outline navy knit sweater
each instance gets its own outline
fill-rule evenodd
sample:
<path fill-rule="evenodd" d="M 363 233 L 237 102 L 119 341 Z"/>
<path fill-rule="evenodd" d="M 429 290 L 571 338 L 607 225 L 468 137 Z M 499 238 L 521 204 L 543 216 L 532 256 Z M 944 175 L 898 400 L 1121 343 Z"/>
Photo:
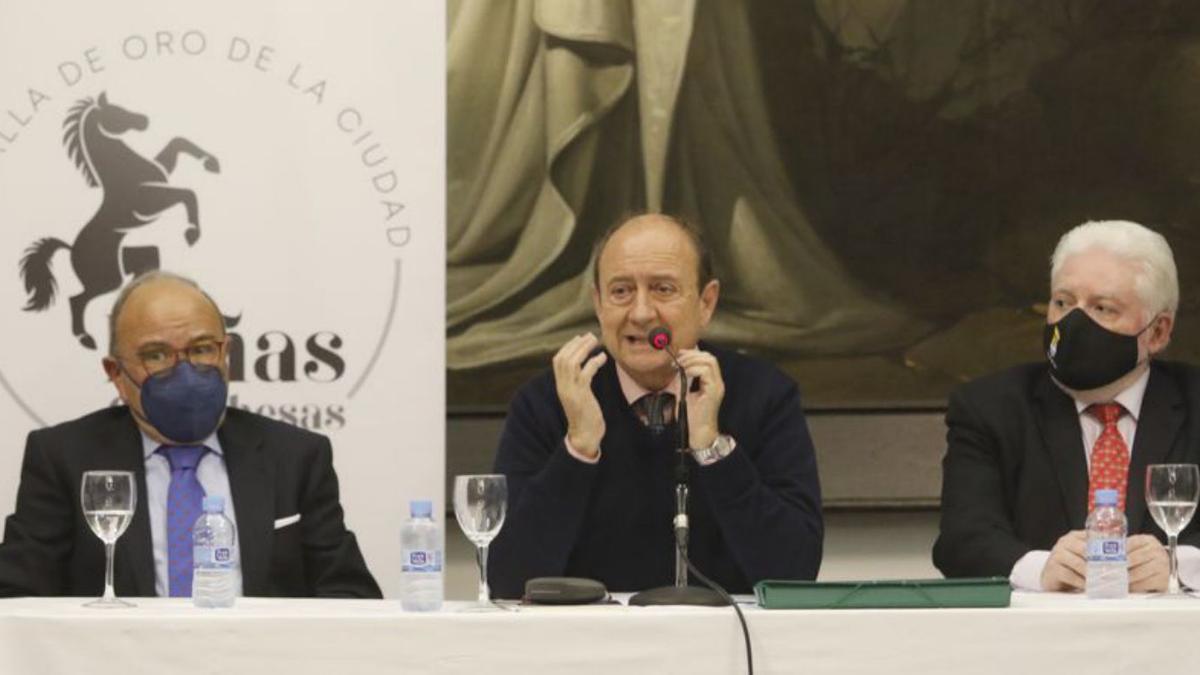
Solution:
<path fill-rule="evenodd" d="M 674 583 L 673 519 L 677 429 L 673 425 L 658 437 L 642 424 L 623 396 L 612 357 L 594 377 L 592 387 L 602 409 L 606 425 L 600 462 L 593 465 L 574 459 L 565 448 L 566 418 L 557 397 L 553 373 L 549 370 L 523 386 L 513 398 L 497 453 L 495 470 L 508 476 L 509 516 L 490 550 L 489 579 L 495 597 L 520 598 L 526 579 L 542 576 L 579 576 L 600 580 L 612 591 L 636 591 Z M 795 383 L 771 364 L 702 343 L 718 359 L 726 389 L 719 415 L 720 432 L 732 436 L 738 445 L 729 456 L 709 466 L 698 466 L 691 458 L 690 538 L 689 555 L 696 567 L 731 592 L 746 593 L 761 579 L 815 579 L 821 560 L 823 528 L 816 460 Z"/>

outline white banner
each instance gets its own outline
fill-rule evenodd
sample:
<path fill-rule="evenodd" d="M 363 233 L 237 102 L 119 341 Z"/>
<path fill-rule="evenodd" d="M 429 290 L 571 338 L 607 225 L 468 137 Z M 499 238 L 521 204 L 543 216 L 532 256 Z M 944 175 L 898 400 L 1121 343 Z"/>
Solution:
<path fill-rule="evenodd" d="M 432 498 L 443 509 L 444 437 L 444 164 L 445 8 L 422 0 L 282 1 L 208 0 L 202 3 L 45 1 L 4 4 L 0 11 L 0 268 L 0 323 L 4 326 L 0 365 L 0 510 L 11 510 L 26 431 L 67 420 L 114 402 L 115 391 L 102 374 L 100 359 L 108 347 L 108 313 L 118 288 L 138 271 L 159 267 L 191 276 L 212 294 L 227 315 L 232 338 L 230 403 L 331 436 L 348 525 L 357 532 L 368 563 L 387 595 L 398 593 L 398 531 L 410 498 Z M 48 257 L 58 296 L 41 311 L 25 311 L 32 298 L 26 287 L 43 270 L 37 255 Z"/>

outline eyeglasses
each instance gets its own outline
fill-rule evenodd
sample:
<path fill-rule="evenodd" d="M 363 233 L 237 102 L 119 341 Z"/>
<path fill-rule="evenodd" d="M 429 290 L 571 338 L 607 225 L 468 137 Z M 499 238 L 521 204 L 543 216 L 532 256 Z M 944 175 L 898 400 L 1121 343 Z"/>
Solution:
<path fill-rule="evenodd" d="M 137 354 L 138 359 L 147 373 L 152 376 L 170 369 L 178 364 L 180 360 L 185 360 L 195 366 L 205 366 L 214 367 L 219 365 L 226 339 L 203 338 L 195 341 L 181 349 L 175 349 L 162 345 L 153 345 L 140 350 Z"/>

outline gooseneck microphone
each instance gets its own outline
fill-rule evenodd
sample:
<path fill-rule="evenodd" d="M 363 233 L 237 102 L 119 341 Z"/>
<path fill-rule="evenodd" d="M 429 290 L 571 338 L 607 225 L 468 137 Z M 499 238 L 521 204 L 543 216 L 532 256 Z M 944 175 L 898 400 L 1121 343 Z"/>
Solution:
<path fill-rule="evenodd" d="M 677 416 L 679 462 L 676 469 L 676 513 L 674 520 L 676 572 L 674 586 L 655 588 L 640 592 L 630 598 L 629 605 L 675 605 L 732 606 L 737 614 L 743 634 L 749 674 L 753 675 L 753 660 L 749 631 L 740 607 L 726 591 L 696 568 L 687 556 L 689 531 L 688 510 L 689 475 L 687 458 L 690 448 L 688 433 L 687 398 L 689 388 L 686 374 L 672 345 L 672 337 L 668 328 L 660 326 L 653 329 L 647 335 L 648 342 L 654 349 L 667 352 L 676 366 L 680 379 L 680 391 Z M 709 588 L 688 587 L 688 569 Z"/>
<path fill-rule="evenodd" d="M 688 470 L 685 455 L 690 449 L 688 434 L 687 400 L 688 384 L 686 374 L 678 359 L 677 353 L 672 347 L 672 337 L 670 331 L 665 327 L 660 326 L 651 330 L 648 335 L 649 344 L 655 349 L 661 351 L 666 351 L 676 366 L 680 379 L 680 394 L 678 400 L 678 411 L 676 417 L 678 425 L 678 444 L 677 449 L 680 454 L 680 460 L 676 474 L 676 482 L 687 484 Z"/>
<path fill-rule="evenodd" d="M 685 370 L 680 363 L 676 352 L 671 345 L 671 332 L 665 327 L 657 327 L 648 332 L 647 339 L 652 348 L 667 352 L 676 366 L 680 376 L 680 390 L 676 420 L 678 427 L 677 449 L 679 458 L 675 474 L 675 497 L 676 513 L 673 520 L 675 539 L 675 586 L 652 589 L 636 594 L 628 602 L 635 605 L 678 605 L 685 604 L 718 606 L 728 604 L 721 597 L 704 589 L 688 586 L 689 561 L 686 554 L 689 534 L 688 508 L 689 476 L 687 457 L 690 448 L 688 436 L 687 395 L 689 389 Z"/>
<path fill-rule="evenodd" d="M 690 450 L 687 407 L 688 384 L 686 374 L 678 359 L 678 355 L 671 345 L 671 332 L 665 327 L 660 326 L 652 329 L 648 335 L 649 344 L 657 350 L 666 351 L 676 366 L 680 379 L 680 393 L 678 400 L 676 420 L 677 424 L 677 443 L 678 461 L 675 472 L 676 488 L 676 515 L 674 521 L 674 529 L 677 541 L 676 556 L 675 587 L 684 588 L 688 586 L 688 571 L 685 555 L 679 550 L 687 551 L 689 531 L 688 512 L 689 471 L 686 455 Z"/>

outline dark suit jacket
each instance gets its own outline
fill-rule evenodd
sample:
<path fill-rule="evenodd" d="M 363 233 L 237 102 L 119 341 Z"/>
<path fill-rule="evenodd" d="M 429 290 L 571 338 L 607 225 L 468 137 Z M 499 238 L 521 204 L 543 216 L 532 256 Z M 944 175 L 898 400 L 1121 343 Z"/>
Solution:
<path fill-rule="evenodd" d="M 1085 528 L 1088 474 L 1080 424 L 1074 401 L 1053 383 L 1044 364 L 1027 364 L 973 381 L 953 392 L 946 417 L 948 448 L 944 461 L 940 534 L 933 548 L 933 562 L 947 577 L 1008 576 L 1016 562 L 1029 550 L 1049 550 L 1064 533 Z M 1154 361 L 1152 365 L 1131 451 L 1126 510 L 1130 534 L 1150 533 L 1165 541 L 1165 535 L 1152 520 L 1145 503 L 1145 471 L 1149 463 L 1200 463 L 1200 369 L 1182 364 Z M 1180 542 L 1200 546 L 1200 526 L 1195 519 L 1181 535 Z"/>
<path fill-rule="evenodd" d="M 328 438 L 254 414 L 231 408 L 218 433 L 225 459 L 238 528 L 244 596 L 278 596 L 381 597 L 380 589 L 367 569 L 353 534 L 344 525 Z M 113 407 L 28 435 L 14 514 L 8 517 L 0 550 L 0 595 L 98 595 L 103 591 L 104 547 L 84 521 L 79 500 L 82 472 L 89 470 L 129 470 L 137 475 L 138 500 L 133 521 L 116 545 L 114 585 L 118 596 L 155 596 L 155 578 L 146 491 L 143 446 L 139 431 L 127 407 Z M 275 531 L 274 520 L 300 513 L 301 521 Z"/>

